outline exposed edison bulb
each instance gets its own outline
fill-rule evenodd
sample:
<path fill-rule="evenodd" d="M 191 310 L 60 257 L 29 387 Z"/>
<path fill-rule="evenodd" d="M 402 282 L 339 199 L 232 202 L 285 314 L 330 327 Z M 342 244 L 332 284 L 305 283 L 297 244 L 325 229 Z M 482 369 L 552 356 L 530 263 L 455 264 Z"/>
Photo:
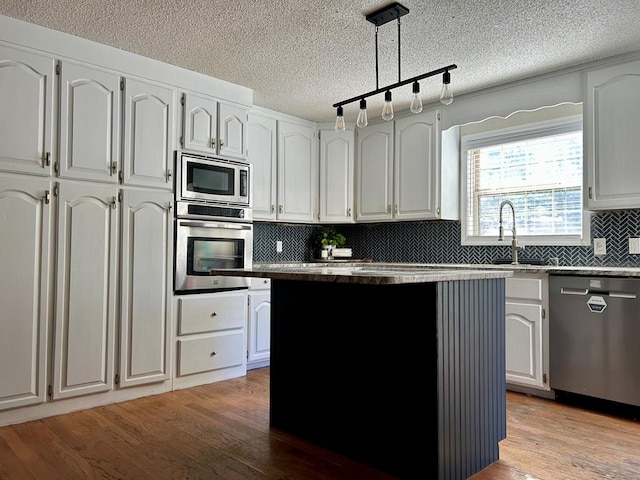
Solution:
<path fill-rule="evenodd" d="M 420 97 L 420 88 L 419 84 L 416 80 L 413 84 L 412 95 L 412 99 L 410 105 L 410 111 L 415 114 L 420 113 L 423 109 L 423 105 L 422 101 Z"/>
<path fill-rule="evenodd" d="M 453 101 L 453 94 L 449 86 L 450 82 L 450 74 L 447 70 L 443 75 L 443 86 L 440 97 L 440 102 L 445 105 L 450 105 Z"/>
<path fill-rule="evenodd" d="M 394 115 L 392 101 L 391 93 L 389 90 L 385 92 L 385 100 L 382 112 L 382 117 L 385 121 L 389 121 L 393 119 Z"/>
<path fill-rule="evenodd" d="M 337 114 L 335 126 L 335 130 L 336 132 L 340 132 L 340 131 L 344 132 L 346 128 L 343 112 L 343 108 L 344 107 L 341 106 L 337 107 Z"/>
<path fill-rule="evenodd" d="M 357 127 L 362 128 L 366 127 L 368 124 L 367 112 L 366 107 L 366 100 L 361 98 L 360 103 L 360 108 L 357 119 L 356 123 Z"/>

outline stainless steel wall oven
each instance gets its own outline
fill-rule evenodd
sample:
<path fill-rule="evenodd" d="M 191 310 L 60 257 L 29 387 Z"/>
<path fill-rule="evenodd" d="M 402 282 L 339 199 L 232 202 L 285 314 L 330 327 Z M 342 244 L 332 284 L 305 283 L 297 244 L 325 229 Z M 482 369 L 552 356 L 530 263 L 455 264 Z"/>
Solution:
<path fill-rule="evenodd" d="M 229 162 L 228 168 L 223 160 L 179 151 L 176 156 L 175 215 L 175 268 L 174 293 L 179 294 L 203 293 L 248 288 L 251 282 L 248 277 L 213 276 L 208 273 L 213 268 L 247 268 L 252 265 L 253 247 L 253 231 L 252 212 L 249 202 L 250 167 L 245 169 L 237 162 Z M 225 197 L 219 197 L 223 192 L 236 193 Z"/>

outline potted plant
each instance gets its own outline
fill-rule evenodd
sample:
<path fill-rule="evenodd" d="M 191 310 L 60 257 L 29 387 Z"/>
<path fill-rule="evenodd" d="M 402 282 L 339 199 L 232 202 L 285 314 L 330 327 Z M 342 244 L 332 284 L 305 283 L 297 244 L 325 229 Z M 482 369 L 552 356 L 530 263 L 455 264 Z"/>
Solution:
<path fill-rule="evenodd" d="M 320 257 L 330 259 L 332 256 L 332 250 L 338 246 L 343 246 L 347 239 L 332 226 L 322 226 L 317 229 L 315 235 L 315 243 L 320 249 Z"/>

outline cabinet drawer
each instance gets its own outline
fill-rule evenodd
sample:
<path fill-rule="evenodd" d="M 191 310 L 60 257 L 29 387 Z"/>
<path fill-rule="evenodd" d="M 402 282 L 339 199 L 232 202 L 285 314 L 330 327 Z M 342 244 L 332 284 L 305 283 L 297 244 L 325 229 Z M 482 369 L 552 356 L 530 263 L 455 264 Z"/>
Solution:
<path fill-rule="evenodd" d="M 254 290 L 269 289 L 270 289 L 271 285 L 271 279 L 267 278 L 265 278 L 251 277 L 250 289 Z"/>
<path fill-rule="evenodd" d="M 247 307 L 247 294 L 245 290 L 239 293 L 231 293 L 213 297 L 179 298 L 179 335 L 216 331 L 244 327 L 245 323 Z"/>
<path fill-rule="evenodd" d="M 542 279 L 538 278 L 521 278 L 513 277 L 511 278 L 507 278 L 505 284 L 505 296 L 508 298 L 519 298 L 542 301 Z"/>
<path fill-rule="evenodd" d="M 244 332 L 235 332 L 233 333 L 222 333 L 200 338 L 178 340 L 178 376 L 182 376 L 202 372 L 242 365 L 246 349 L 244 343 Z"/>

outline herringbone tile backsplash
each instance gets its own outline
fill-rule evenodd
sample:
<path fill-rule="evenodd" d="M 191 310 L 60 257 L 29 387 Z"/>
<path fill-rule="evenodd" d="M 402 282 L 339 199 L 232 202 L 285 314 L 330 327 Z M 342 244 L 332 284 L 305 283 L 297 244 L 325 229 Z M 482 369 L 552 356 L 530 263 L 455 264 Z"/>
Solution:
<path fill-rule="evenodd" d="M 510 257 L 510 243 L 506 241 L 504 246 L 460 246 L 461 226 L 459 221 L 426 221 L 415 222 L 345 225 L 336 225 L 337 230 L 348 238 L 345 246 L 353 248 L 353 259 L 369 258 L 379 262 L 456 263 L 491 263 L 494 258 Z M 591 238 L 607 238 L 607 255 L 594 257 L 592 246 L 526 246 L 526 250 L 520 253 L 521 258 L 542 258 L 546 263 L 550 258 L 559 257 L 560 265 L 575 266 L 623 266 L 640 267 L 640 255 L 629 255 L 628 250 L 628 237 L 640 237 L 640 210 L 622 210 L 595 213 L 591 215 Z M 312 235 L 317 226 L 309 225 L 298 225 L 254 222 L 254 262 L 308 261 L 318 256 L 311 241 Z M 276 253 L 276 240 L 283 240 L 283 252 Z"/>

